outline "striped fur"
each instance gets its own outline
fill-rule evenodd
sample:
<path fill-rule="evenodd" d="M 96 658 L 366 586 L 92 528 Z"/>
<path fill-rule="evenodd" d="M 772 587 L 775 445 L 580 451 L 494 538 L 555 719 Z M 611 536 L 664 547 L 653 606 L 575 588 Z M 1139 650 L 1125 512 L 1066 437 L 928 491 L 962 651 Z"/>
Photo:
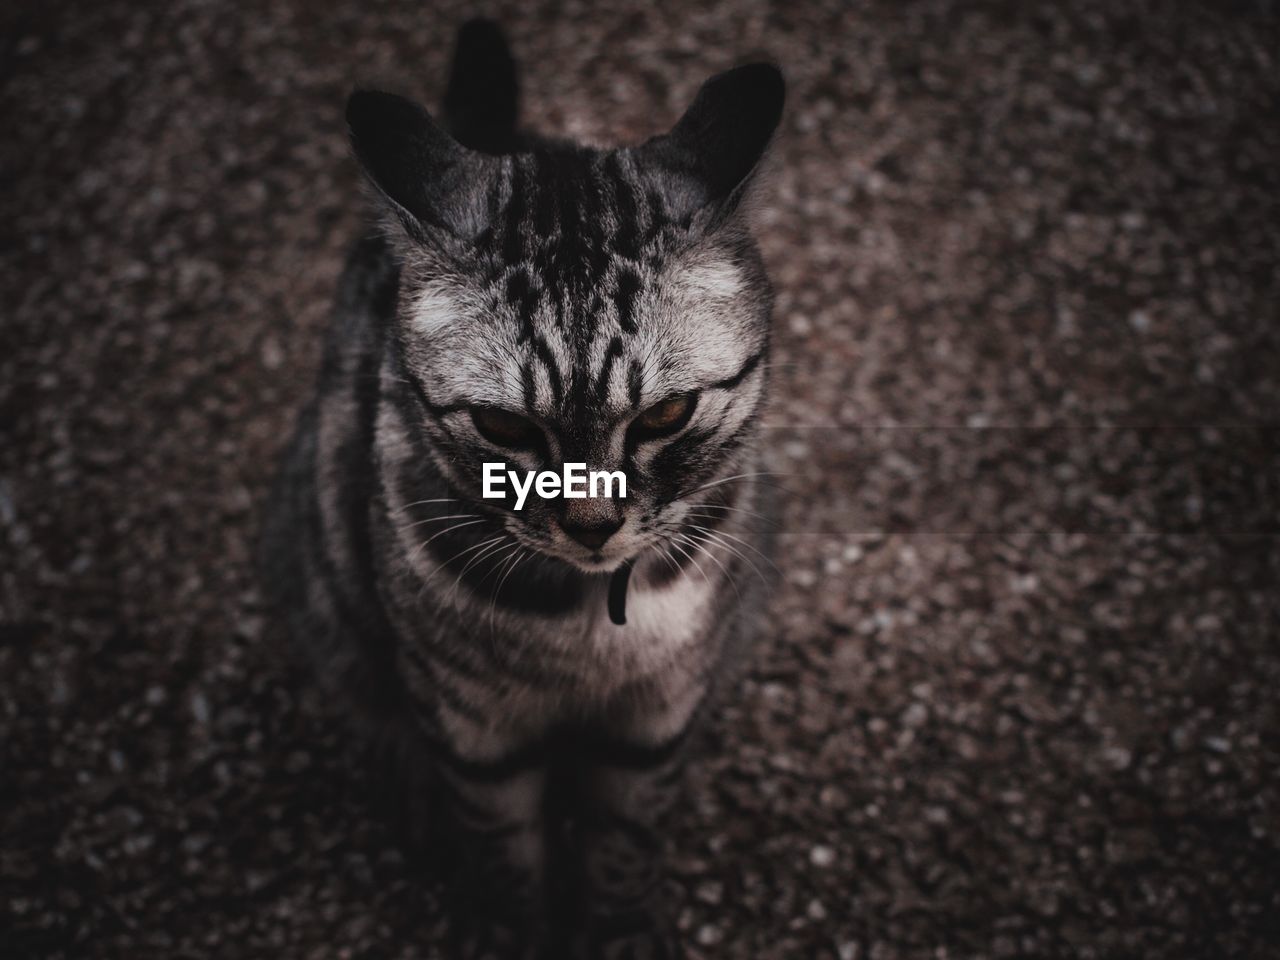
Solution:
<path fill-rule="evenodd" d="M 343 274 L 316 398 L 302 416 L 270 508 L 266 541 L 269 578 L 294 634 L 348 710 L 393 747 L 398 805 L 436 863 L 451 865 L 449 890 L 486 922 L 459 926 L 459 953 L 479 957 L 670 957 L 680 951 L 658 909 L 658 818 L 673 804 L 684 745 L 732 662 L 759 605 L 763 545 L 756 427 L 766 388 L 770 288 L 738 203 L 780 110 L 780 86 L 758 72 L 740 91 L 722 87 L 703 112 L 729 100 L 728 120 L 762 83 L 777 96 L 760 106 L 753 155 L 708 160 L 681 131 L 633 149 L 599 150 L 530 138 L 495 122 L 454 122 L 458 140 L 423 126 L 408 150 L 396 137 L 427 115 L 396 100 L 372 100 L 398 127 L 374 132 L 353 97 L 355 147 L 389 215 L 385 233 L 356 244 Z M 537 470 L 573 460 L 628 474 L 621 528 L 598 550 L 576 542 L 562 528 L 567 503 L 531 497 L 524 510 L 481 498 L 481 464 L 489 459 Z M 493 27 L 464 27 L 450 101 L 514 118 L 514 90 L 467 90 L 467 56 L 509 57 Z M 544 427 L 545 445 L 526 451 L 498 450 L 482 438 L 469 414 L 476 405 L 515 410 Z M 699 391 L 690 423 L 670 438 L 637 443 L 627 425 L 650 404 L 685 391 Z M 605 599 L 609 574 L 634 562 L 625 626 L 609 622 Z M 397 168 L 396 151 L 421 155 L 450 189 L 439 197 Z M 736 149 L 736 133 L 708 149 Z"/>

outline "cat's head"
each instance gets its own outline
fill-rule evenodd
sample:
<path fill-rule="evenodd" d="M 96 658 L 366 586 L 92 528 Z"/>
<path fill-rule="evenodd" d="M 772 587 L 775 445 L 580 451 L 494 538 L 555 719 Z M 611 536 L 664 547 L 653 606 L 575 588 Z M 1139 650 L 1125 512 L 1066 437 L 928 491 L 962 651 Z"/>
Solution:
<path fill-rule="evenodd" d="M 391 218 L 403 266 L 394 332 L 402 375 L 420 401 L 422 429 L 456 496 L 470 498 L 479 509 L 500 510 L 507 530 L 524 545 L 588 571 L 607 571 L 678 534 L 700 487 L 733 471 L 735 455 L 751 437 L 764 392 L 771 294 L 760 258 L 746 227 L 743 200 L 780 118 L 784 83 L 774 67 L 752 64 L 711 78 L 673 130 L 636 147 L 608 151 L 543 141 L 522 152 L 492 156 L 463 147 L 414 103 L 385 93 L 356 92 L 348 103 L 348 120 L 355 152 Z M 482 465 L 498 460 L 521 473 L 583 462 L 589 470 L 624 471 L 626 499 L 529 497 L 524 507 L 482 498 Z"/>

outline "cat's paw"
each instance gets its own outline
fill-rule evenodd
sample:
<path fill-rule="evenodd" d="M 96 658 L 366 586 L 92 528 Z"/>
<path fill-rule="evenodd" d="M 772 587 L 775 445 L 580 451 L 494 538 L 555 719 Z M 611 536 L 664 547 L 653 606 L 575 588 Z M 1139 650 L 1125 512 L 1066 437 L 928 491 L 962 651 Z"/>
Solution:
<path fill-rule="evenodd" d="M 605 918 L 594 917 L 585 930 L 579 931 L 571 940 L 570 960 L 682 960 L 684 953 L 674 927 L 663 917 L 653 914 L 645 913 Z"/>
<path fill-rule="evenodd" d="M 543 939 L 527 927 L 520 928 L 496 925 L 483 926 L 477 922 L 454 936 L 449 957 L 458 960 L 547 960 L 541 946 Z"/>

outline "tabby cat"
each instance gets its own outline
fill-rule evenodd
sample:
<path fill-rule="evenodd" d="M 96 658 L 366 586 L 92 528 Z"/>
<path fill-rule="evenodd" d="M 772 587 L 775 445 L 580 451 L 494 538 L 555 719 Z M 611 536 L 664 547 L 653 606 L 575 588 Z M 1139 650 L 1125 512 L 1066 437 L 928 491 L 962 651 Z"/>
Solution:
<path fill-rule="evenodd" d="M 755 63 L 710 78 L 674 129 L 637 147 L 597 149 L 525 134 L 517 128 L 515 64 L 497 27 L 474 21 L 461 32 L 440 126 L 422 107 L 392 94 L 357 90 L 346 107 L 351 141 L 384 218 L 379 234 L 356 244 L 342 276 L 316 397 L 302 415 L 268 510 L 268 578 L 297 641 L 306 647 L 345 712 L 361 718 L 398 773 L 390 789 L 412 839 L 445 874 L 458 920 L 455 954 L 467 957 L 676 957 L 682 952 L 660 902 L 660 818 L 673 804 L 686 741 L 761 613 L 765 502 L 756 429 L 766 388 L 771 290 L 748 227 L 744 197 L 780 119 L 785 88 L 775 67 Z M 485 461 L 524 471 L 576 463 L 626 474 L 626 498 L 530 498 L 523 508 L 480 496 Z"/>

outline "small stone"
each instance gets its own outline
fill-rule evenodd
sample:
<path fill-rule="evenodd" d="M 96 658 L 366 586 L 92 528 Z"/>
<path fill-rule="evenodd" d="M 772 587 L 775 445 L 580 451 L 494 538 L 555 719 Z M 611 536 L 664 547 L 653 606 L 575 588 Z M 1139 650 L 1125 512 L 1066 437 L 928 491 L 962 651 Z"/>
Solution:
<path fill-rule="evenodd" d="M 269 370 L 277 370 L 283 365 L 285 358 L 284 352 L 279 343 L 274 337 L 269 337 L 263 343 L 261 349 L 261 360 L 264 367 Z"/>
<path fill-rule="evenodd" d="M 812 570 L 802 568 L 791 571 L 790 578 L 797 586 L 804 587 L 811 587 L 817 583 L 817 577 Z"/>
<path fill-rule="evenodd" d="M 704 881 L 699 883 L 695 891 L 695 895 L 698 900 L 711 905 L 717 905 L 721 902 L 723 894 L 723 884 L 717 881 Z"/>
<path fill-rule="evenodd" d="M 208 724 L 210 719 L 210 709 L 208 701 L 203 692 L 197 690 L 191 695 L 190 702 L 191 712 L 198 725 L 204 726 Z"/>
<path fill-rule="evenodd" d="M 1132 752 L 1127 748 L 1120 746 L 1107 747 L 1103 752 L 1103 756 L 1104 760 L 1111 769 L 1119 771 L 1128 768 L 1132 761 Z"/>
<path fill-rule="evenodd" d="M 817 867 L 822 868 L 829 867 L 834 864 L 836 858 L 834 850 L 828 846 L 824 845 L 816 845 L 811 848 L 809 857 L 812 864 Z"/>
<path fill-rule="evenodd" d="M 697 941 L 700 945 L 707 946 L 712 946 L 720 943 L 723 938 L 723 933 L 719 928 L 711 924 L 706 924 L 698 929 L 696 936 Z"/>
<path fill-rule="evenodd" d="M 905 727 L 912 729 L 919 729 L 927 722 L 929 713 L 928 708 L 922 703 L 918 702 L 914 702 L 904 711 L 901 718 Z"/>

